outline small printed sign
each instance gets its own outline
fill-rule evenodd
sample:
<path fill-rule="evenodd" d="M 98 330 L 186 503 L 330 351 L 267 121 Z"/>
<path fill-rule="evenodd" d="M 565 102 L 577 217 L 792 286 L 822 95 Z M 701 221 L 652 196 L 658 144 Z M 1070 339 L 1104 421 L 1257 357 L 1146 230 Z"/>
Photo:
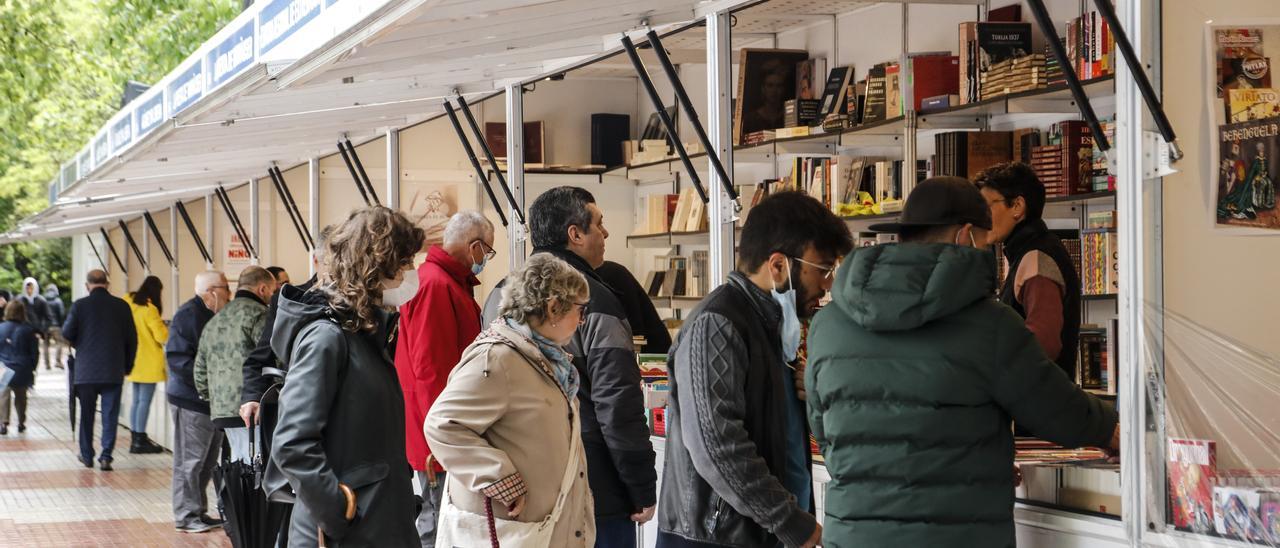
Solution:
<path fill-rule="evenodd" d="M 261 45 L 261 53 L 265 54 L 289 37 L 319 14 L 322 6 L 322 0 L 274 0 L 264 7 L 259 14 L 258 40 Z"/>
<path fill-rule="evenodd" d="M 255 61 L 255 53 L 254 40 L 255 30 L 254 21 L 247 21 L 241 28 L 227 36 L 218 46 L 210 50 L 206 55 L 205 63 L 206 67 L 206 92 L 211 91 L 234 77 L 249 67 Z"/>

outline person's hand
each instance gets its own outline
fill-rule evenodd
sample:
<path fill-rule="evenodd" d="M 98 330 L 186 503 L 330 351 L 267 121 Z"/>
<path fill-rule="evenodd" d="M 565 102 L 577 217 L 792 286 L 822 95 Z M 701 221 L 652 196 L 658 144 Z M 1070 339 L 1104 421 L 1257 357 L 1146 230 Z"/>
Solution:
<path fill-rule="evenodd" d="M 261 405 L 257 402 L 247 402 L 240 407 L 239 414 L 245 423 L 246 427 L 250 427 L 254 424 L 260 423 Z"/>
<path fill-rule="evenodd" d="M 1119 463 L 1121 442 L 1120 437 L 1120 426 L 1118 423 L 1114 428 L 1108 447 L 1104 449 L 1108 456 L 1107 462 L 1113 464 Z"/>
<path fill-rule="evenodd" d="M 1017 487 L 1021 486 L 1023 479 L 1023 475 L 1020 469 L 1020 467 L 1015 464 L 1013 468 L 1014 480 L 1014 486 Z"/>
<path fill-rule="evenodd" d="M 805 543 L 801 545 L 801 548 L 813 548 L 821 546 L 822 534 L 822 528 L 820 524 L 818 524 L 809 539 Z"/>
<path fill-rule="evenodd" d="M 643 524 L 653 519 L 656 509 L 656 505 L 650 506 L 643 509 L 639 512 L 631 515 L 631 520 L 639 524 Z"/>
<path fill-rule="evenodd" d="M 526 499 L 526 495 L 522 495 L 514 500 L 511 504 L 507 505 L 507 512 L 510 517 L 514 518 L 518 517 L 525 507 Z"/>

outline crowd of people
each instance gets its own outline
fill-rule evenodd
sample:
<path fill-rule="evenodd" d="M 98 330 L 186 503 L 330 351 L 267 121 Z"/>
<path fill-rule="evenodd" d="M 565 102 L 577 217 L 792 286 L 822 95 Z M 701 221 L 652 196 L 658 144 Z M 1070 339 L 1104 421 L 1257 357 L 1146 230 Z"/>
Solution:
<path fill-rule="evenodd" d="M 269 500 L 291 502 L 280 546 L 556 546 L 635 547 L 637 526 L 656 518 L 661 547 L 752 546 L 1013 545 L 1013 427 L 1065 446 L 1118 447 L 1117 412 L 1073 384 L 1079 284 L 1066 252 L 1041 220 L 1045 190 L 1026 165 L 1008 164 L 985 171 L 976 181 L 938 176 L 915 186 L 898 221 L 873 228 L 898 235 L 898 243 L 855 249 L 847 225 L 814 199 L 795 192 L 774 193 L 754 207 L 741 233 L 736 269 L 689 314 L 673 343 L 642 287 L 624 267 L 604 260 L 608 230 L 590 191 L 564 186 L 541 193 L 528 210 L 533 254 L 479 306 L 476 277 L 495 259 L 494 227 L 480 212 L 462 211 L 449 218 L 440 243 L 426 246 L 424 231 L 399 212 L 381 206 L 361 209 L 320 233 L 312 278 L 293 286 L 282 269 L 245 268 L 233 289 L 220 271 L 197 275 L 194 296 L 180 306 L 167 326 L 161 321 L 160 280 L 150 276 L 124 300 L 109 295 L 105 272 L 89 272 L 86 297 L 73 304 L 60 332 L 77 350 L 73 378 L 80 404 L 81 461 L 93 466 L 93 409 L 102 398 L 102 469 L 109 471 L 122 382 L 132 382 L 134 452 L 154 450 L 144 431 L 155 383 L 163 382 L 173 421 L 173 511 L 178 530 L 199 533 L 219 526 L 204 496 L 220 446 L 245 457 L 255 428 L 266 462 L 261 484 Z M 51 337 L 48 316 L 18 298 L 5 308 L 0 361 L 29 375 L 9 382 L 19 403 L 35 362 L 37 332 Z M 647 351 L 669 352 L 670 391 L 660 485 L 633 341 L 643 334 Z M 830 473 L 823 526 L 815 512 L 809 434 L 817 439 Z M 993 243 L 1003 243 L 1011 268 L 1006 280 L 998 281 Z"/>

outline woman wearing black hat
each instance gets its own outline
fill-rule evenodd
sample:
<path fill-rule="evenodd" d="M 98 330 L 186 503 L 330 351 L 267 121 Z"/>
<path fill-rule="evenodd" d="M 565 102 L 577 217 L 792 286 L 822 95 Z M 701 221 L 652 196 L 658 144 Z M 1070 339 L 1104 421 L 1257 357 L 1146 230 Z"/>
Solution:
<path fill-rule="evenodd" d="M 1009 269 L 999 293 L 1000 301 L 1011 307 L 1024 318 L 1026 327 L 1033 333 L 1048 357 L 1054 360 L 1070 379 L 1075 378 L 1078 339 L 1079 335 L 1081 287 L 1078 274 L 1068 252 L 1058 237 L 1051 233 L 1042 218 L 1045 202 L 1045 189 L 1033 170 L 1026 164 L 1015 162 L 992 166 L 974 178 L 990 208 L 993 226 L 989 234 L 989 244 L 1003 243 Z"/>

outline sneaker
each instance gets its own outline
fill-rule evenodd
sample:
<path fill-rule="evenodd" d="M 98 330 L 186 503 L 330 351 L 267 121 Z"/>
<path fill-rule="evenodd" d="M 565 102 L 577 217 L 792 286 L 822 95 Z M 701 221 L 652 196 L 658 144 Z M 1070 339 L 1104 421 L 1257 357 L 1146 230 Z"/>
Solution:
<path fill-rule="evenodd" d="M 174 528 L 179 532 L 193 534 L 204 533 L 209 531 L 215 527 L 198 520 L 197 521 L 177 526 Z"/>
<path fill-rule="evenodd" d="M 223 526 L 225 522 L 223 519 L 214 518 L 206 514 L 199 517 L 199 521 L 204 524 L 216 528 Z"/>
<path fill-rule="evenodd" d="M 80 462 L 87 468 L 93 468 L 93 463 L 92 459 L 87 459 L 82 456 L 78 456 L 77 458 L 79 462 Z"/>
<path fill-rule="evenodd" d="M 111 460 L 100 460 L 100 469 L 103 471 L 113 471 L 112 462 Z"/>

